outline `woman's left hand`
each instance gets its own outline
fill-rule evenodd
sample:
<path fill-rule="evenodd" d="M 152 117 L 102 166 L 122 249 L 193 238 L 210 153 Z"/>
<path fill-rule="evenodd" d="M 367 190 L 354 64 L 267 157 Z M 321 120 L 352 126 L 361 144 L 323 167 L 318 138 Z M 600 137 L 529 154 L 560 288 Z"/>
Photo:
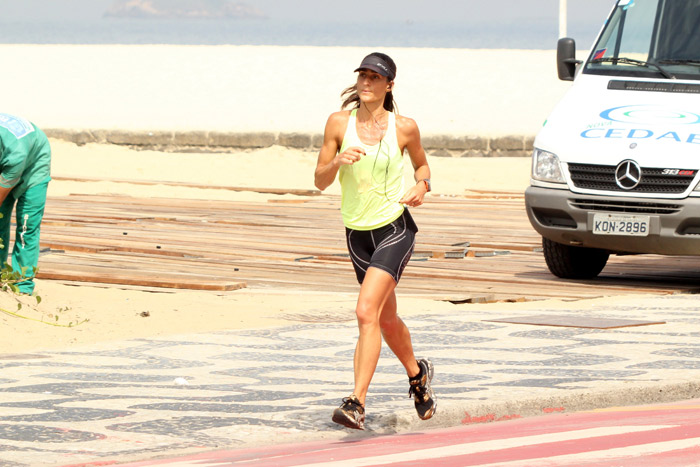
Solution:
<path fill-rule="evenodd" d="M 423 204 L 425 193 L 427 192 L 425 187 L 423 183 L 420 183 L 411 188 L 407 191 L 399 202 L 407 206 L 412 207 L 417 207 Z"/>

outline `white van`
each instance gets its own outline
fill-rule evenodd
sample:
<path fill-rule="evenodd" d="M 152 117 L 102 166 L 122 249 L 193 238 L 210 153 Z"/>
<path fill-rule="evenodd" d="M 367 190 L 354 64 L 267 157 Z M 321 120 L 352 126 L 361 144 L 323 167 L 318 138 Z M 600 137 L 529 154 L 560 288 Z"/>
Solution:
<path fill-rule="evenodd" d="M 700 73 L 700 0 L 618 0 L 585 62 L 576 61 L 574 40 L 567 38 L 559 39 L 557 54 L 559 78 L 575 82 L 555 108 L 535 139 L 531 183 L 525 194 L 527 212 L 534 229 L 542 235 L 544 256 L 549 269 L 554 275 L 564 278 L 593 278 L 602 271 L 610 254 L 649 253 L 671 255 L 700 255 Z"/>

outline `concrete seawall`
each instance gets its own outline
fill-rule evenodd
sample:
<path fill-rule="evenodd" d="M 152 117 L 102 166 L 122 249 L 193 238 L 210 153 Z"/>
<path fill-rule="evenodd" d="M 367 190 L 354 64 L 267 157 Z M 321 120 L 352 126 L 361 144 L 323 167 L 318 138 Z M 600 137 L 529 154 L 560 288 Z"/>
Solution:
<path fill-rule="evenodd" d="M 85 130 L 43 129 L 48 137 L 72 142 L 78 145 L 93 143 L 122 145 L 140 149 L 151 149 L 172 152 L 224 152 L 263 148 L 276 145 L 304 150 L 315 151 L 321 147 L 323 134 L 258 132 L 174 131 Z M 427 135 L 422 138 L 423 145 L 430 156 L 437 157 L 519 157 L 530 156 L 535 137 L 518 135 L 490 137 L 442 135 Z"/>

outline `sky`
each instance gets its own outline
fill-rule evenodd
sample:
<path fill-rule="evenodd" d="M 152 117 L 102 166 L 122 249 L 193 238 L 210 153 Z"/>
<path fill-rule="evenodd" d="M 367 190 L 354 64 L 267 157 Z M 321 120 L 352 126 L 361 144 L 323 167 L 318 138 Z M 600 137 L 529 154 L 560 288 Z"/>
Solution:
<path fill-rule="evenodd" d="M 346 18 L 352 21 L 377 20 L 383 17 L 401 21 L 472 21 L 476 18 L 486 21 L 499 21 L 508 22 L 520 19 L 550 19 L 557 22 L 559 0 L 354 0 L 350 1 L 332 0 L 248 0 L 243 2 L 262 10 L 269 18 L 297 20 L 339 21 Z M 99 18 L 112 4 L 114 0 L 0 0 L 3 20 L 49 20 L 92 19 Z M 602 22 L 614 4 L 615 0 L 568 0 L 569 21 Z"/>

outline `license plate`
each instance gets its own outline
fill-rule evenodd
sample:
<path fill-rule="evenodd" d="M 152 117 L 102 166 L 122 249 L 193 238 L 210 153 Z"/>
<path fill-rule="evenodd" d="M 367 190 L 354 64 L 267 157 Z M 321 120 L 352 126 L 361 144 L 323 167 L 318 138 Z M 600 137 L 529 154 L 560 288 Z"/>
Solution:
<path fill-rule="evenodd" d="M 647 236 L 649 233 L 650 216 L 623 215 L 605 214 L 594 214 L 592 231 L 594 234 L 605 235 L 636 236 Z"/>

